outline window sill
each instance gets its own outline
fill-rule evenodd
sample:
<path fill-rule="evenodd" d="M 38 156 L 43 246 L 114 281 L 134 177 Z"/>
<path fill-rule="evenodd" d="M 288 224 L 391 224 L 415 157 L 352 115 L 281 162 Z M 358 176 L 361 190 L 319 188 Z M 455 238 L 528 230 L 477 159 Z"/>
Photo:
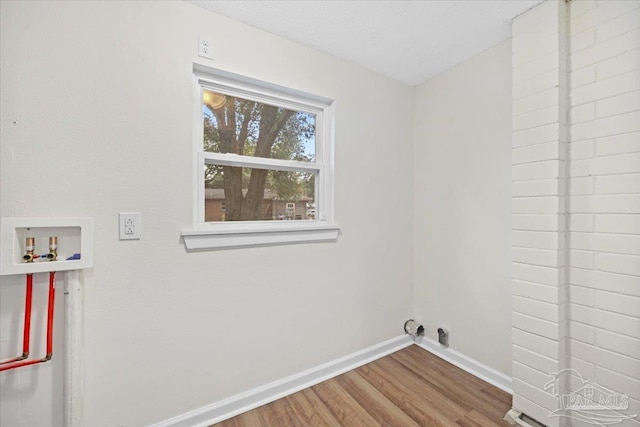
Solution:
<path fill-rule="evenodd" d="M 311 225 L 278 227 L 258 229 L 195 229 L 182 231 L 182 235 L 187 251 L 199 251 L 254 247 L 293 244 L 310 243 L 337 241 L 340 231 L 339 225 L 313 224 Z"/>

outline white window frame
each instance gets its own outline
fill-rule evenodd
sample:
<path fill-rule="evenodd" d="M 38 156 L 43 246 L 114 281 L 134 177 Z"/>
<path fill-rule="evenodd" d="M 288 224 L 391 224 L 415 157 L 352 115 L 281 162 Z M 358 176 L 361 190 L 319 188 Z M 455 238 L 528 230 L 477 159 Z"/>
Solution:
<path fill-rule="evenodd" d="M 340 230 L 334 219 L 334 104 L 333 100 L 197 64 L 194 66 L 193 177 L 193 227 L 181 233 L 187 250 L 191 251 L 315 242 L 336 241 Z M 229 153 L 213 153 L 203 151 L 203 130 L 202 97 L 204 89 L 295 110 L 316 114 L 316 145 L 315 162 L 305 162 L 245 156 Z M 314 199 L 317 219 L 294 221 L 250 221 L 204 222 L 205 203 L 204 164 L 316 173 Z"/>

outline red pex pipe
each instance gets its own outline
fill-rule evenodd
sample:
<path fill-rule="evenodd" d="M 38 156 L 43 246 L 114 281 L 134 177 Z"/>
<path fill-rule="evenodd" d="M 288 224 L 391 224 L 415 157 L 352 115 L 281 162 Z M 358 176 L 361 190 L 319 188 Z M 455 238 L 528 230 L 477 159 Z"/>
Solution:
<path fill-rule="evenodd" d="M 30 347 L 30 336 L 31 322 L 32 300 L 33 278 L 33 274 L 26 274 L 26 288 L 25 311 L 24 327 L 23 338 L 23 355 L 25 358 L 28 356 Z"/>
<path fill-rule="evenodd" d="M 37 364 L 46 362 L 51 359 L 47 358 L 42 358 L 44 359 L 28 360 L 4 366 L 0 366 L 0 372 L 16 368 Z"/>
<path fill-rule="evenodd" d="M 27 358 L 29 354 L 30 344 L 30 330 L 32 303 L 33 275 L 30 273 L 26 275 L 26 286 L 25 309 L 24 323 L 23 340 L 23 354 L 14 358 L 0 362 L 1 365 L 23 360 Z"/>
<path fill-rule="evenodd" d="M 18 356 L 13 358 L 0 362 L 0 365 L 2 365 L 3 365 L 19 361 L 26 359 L 22 356 Z M 1 366 L 0 367 L 0 371 L 4 370 Z"/>
<path fill-rule="evenodd" d="M 19 356 L 0 362 L 0 370 L 0 371 L 4 370 L 1 366 L 2 365 L 8 364 L 19 361 L 24 360 L 25 359 L 21 356 Z"/>
<path fill-rule="evenodd" d="M 25 313 L 25 341 L 23 344 L 23 350 L 26 349 L 27 353 L 22 356 L 0 363 L 0 372 L 20 367 L 43 363 L 51 360 L 53 352 L 53 337 L 54 315 L 55 289 L 55 272 L 49 272 L 49 292 L 48 305 L 47 328 L 47 340 L 46 342 L 47 352 L 45 357 L 41 359 L 25 360 L 28 355 L 29 343 L 29 336 L 26 331 L 30 331 L 31 310 L 32 288 L 32 274 L 27 274 L 27 287 L 26 306 L 28 306 L 28 317 Z M 26 328 L 28 323 L 29 328 Z"/>
<path fill-rule="evenodd" d="M 47 332 L 47 350 L 46 357 L 49 358 L 52 356 L 53 350 L 53 334 L 54 312 L 55 286 L 55 272 L 49 272 L 49 294 L 48 309 Z"/>

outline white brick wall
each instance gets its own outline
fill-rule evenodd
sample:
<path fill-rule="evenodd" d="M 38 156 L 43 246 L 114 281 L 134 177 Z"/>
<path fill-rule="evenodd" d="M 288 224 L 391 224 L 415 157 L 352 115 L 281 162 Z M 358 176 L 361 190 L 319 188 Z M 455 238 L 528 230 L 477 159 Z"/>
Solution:
<path fill-rule="evenodd" d="M 565 368 L 566 318 L 563 307 L 566 303 L 565 251 L 566 247 L 566 160 L 568 156 L 567 122 L 568 86 L 566 76 L 566 20 L 564 14 L 565 6 L 562 2 L 547 1 L 515 19 L 513 25 L 513 92 L 512 150 L 513 274 L 513 364 L 514 408 L 550 426 L 558 425 L 559 420 L 548 416 L 557 406 L 555 397 L 543 390 L 548 374 Z M 596 108 L 595 102 L 591 113 L 586 115 L 587 119 L 595 118 Z M 583 158 L 589 158 L 593 152 L 593 146 Z M 589 190 L 596 184 L 592 182 L 585 188 Z"/>
<path fill-rule="evenodd" d="M 640 136 L 637 131 L 640 127 L 640 54 L 640 4 L 636 2 L 612 2 L 597 4 L 587 13 L 570 21 L 571 43 L 584 34 L 580 47 L 588 37 L 592 44 L 579 52 L 571 45 L 570 78 L 575 89 L 570 93 L 571 129 L 571 145 L 587 141 L 579 147 L 580 158 L 572 161 L 569 167 L 569 212 L 570 230 L 573 222 L 584 222 L 583 214 L 593 222 L 593 228 L 582 227 L 580 232 L 571 233 L 569 247 L 582 250 L 576 260 L 570 252 L 569 280 L 571 284 L 569 293 L 570 339 L 570 366 L 583 372 L 586 378 L 636 399 L 631 405 L 631 410 L 637 409 L 640 389 L 640 219 Z M 573 186 L 582 177 L 593 177 L 593 187 Z M 574 26 L 585 29 L 579 34 Z"/>
<path fill-rule="evenodd" d="M 640 296 L 640 277 L 630 275 L 618 274 L 583 268 L 572 267 L 569 269 L 570 283 L 579 286 L 607 290 L 611 292 L 620 293 L 633 296 Z M 572 266 L 574 261 L 570 260 Z"/>
<path fill-rule="evenodd" d="M 513 345 L 514 407 L 548 425 L 564 425 L 565 421 L 547 416 L 557 405 L 556 400 L 541 388 L 547 375 L 564 367 L 576 368 L 587 379 L 630 396 L 630 413 L 640 411 L 640 0 L 574 0 L 568 3 L 548 0 L 513 21 L 513 185 Z M 629 425 L 640 426 L 640 420 L 628 421 Z M 576 385 L 573 380 L 566 383 L 567 388 Z"/>
<path fill-rule="evenodd" d="M 640 409 L 640 108 L 640 1 L 570 2 L 570 87 L 570 151 L 575 153 L 568 168 L 569 190 L 568 206 L 570 235 L 569 240 L 569 308 L 570 364 L 572 368 L 580 370 L 586 378 L 632 397 L 631 408 Z"/>

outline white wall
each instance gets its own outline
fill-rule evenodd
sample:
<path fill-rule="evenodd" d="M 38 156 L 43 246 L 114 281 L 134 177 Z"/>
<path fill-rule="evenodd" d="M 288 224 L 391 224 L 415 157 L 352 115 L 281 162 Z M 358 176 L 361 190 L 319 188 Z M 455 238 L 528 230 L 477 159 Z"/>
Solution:
<path fill-rule="evenodd" d="M 85 272 L 85 422 L 87 426 L 138 426 L 160 421 L 399 335 L 403 322 L 411 315 L 413 154 L 412 135 L 413 89 L 345 62 L 180 2 L 1 2 L 0 128 L 1 148 L 1 216 L 91 216 L 95 222 L 95 268 Z M 192 147 L 192 70 L 199 32 L 214 37 L 214 61 L 202 60 L 207 65 L 336 99 L 336 217 L 344 232 L 337 243 L 303 245 L 186 254 L 179 232 L 191 225 Z M 52 364 L 2 374 L 0 381 L 0 424 L 19 427 L 60 425 L 60 357 Z M 1 277 L 2 357 L 17 350 L 16 323 L 22 309 L 22 277 Z M 117 212 L 141 211 L 144 234 L 142 241 L 118 241 Z M 388 209 L 377 209 L 380 199 Z"/>
<path fill-rule="evenodd" d="M 415 97 L 415 121 L 414 268 L 415 294 L 413 315 L 425 325 L 427 337 L 437 339 L 436 329 L 443 324 L 450 330 L 450 347 L 501 372 L 510 373 L 511 311 L 510 282 L 511 160 L 511 43 L 506 41 L 418 86 Z"/>
<path fill-rule="evenodd" d="M 569 28 L 571 100 L 570 106 L 571 130 L 569 181 L 569 311 L 570 365 L 588 379 L 630 397 L 628 414 L 640 414 L 640 75 L 640 1 L 612 1 L 608 2 L 569 2 Z M 628 421 L 628 425 L 639 426 L 637 418 L 635 423 Z"/>

